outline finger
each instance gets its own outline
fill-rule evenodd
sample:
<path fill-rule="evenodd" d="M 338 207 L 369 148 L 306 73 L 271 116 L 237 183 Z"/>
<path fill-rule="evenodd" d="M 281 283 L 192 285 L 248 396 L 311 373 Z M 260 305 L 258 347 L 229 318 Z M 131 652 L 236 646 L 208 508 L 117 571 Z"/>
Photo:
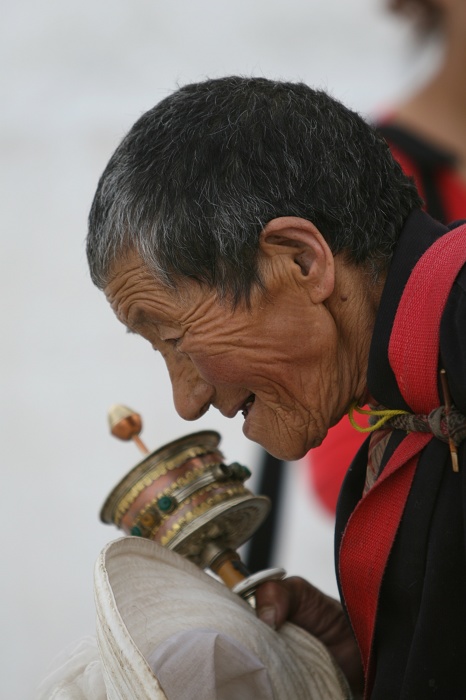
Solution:
<path fill-rule="evenodd" d="M 299 587 L 299 583 L 300 579 L 294 578 L 290 578 L 282 581 L 270 581 L 263 584 L 258 588 L 255 595 L 256 599 L 256 611 L 259 618 L 267 624 L 275 629 L 279 629 L 287 619 L 294 615 L 299 597 L 296 592 Z"/>

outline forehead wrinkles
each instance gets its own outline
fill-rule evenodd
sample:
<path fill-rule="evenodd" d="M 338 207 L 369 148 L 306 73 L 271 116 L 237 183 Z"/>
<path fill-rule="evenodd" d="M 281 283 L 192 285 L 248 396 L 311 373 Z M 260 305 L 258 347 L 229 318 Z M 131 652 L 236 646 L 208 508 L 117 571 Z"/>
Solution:
<path fill-rule="evenodd" d="M 176 309 L 179 305 L 179 296 L 176 291 L 161 284 L 140 262 L 136 260 L 121 266 L 105 290 L 106 295 L 117 317 L 124 322 L 131 322 L 130 325 L 138 325 L 153 309 L 166 311 Z"/>
<path fill-rule="evenodd" d="M 136 265 L 128 265 L 120 268 L 106 288 L 105 293 L 115 313 L 120 320 L 125 320 L 125 316 L 132 299 L 136 294 L 137 297 L 140 289 L 143 276 L 140 268 Z"/>

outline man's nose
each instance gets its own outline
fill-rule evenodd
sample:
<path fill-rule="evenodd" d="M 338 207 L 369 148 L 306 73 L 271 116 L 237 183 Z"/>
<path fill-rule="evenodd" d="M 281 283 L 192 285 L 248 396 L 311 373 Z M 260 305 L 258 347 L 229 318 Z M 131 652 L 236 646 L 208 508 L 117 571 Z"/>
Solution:
<path fill-rule="evenodd" d="M 183 370 L 171 374 L 174 404 L 177 412 L 183 419 L 191 421 L 200 418 L 209 408 L 214 399 L 214 387 L 206 382 L 198 373 L 194 366 L 190 363 L 185 363 Z"/>

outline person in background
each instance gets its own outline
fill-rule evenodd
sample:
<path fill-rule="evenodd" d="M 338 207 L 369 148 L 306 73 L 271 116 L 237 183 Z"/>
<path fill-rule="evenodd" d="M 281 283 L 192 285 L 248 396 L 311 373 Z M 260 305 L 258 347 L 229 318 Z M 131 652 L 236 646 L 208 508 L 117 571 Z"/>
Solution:
<path fill-rule="evenodd" d="M 413 176 L 424 203 L 424 208 L 434 218 L 444 223 L 466 218 L 466 3 L 462 0 L 390 0 L 388 8 L 413 22 L 422 40 L 434 33 L 439 34 L 443 47 L 442 60 L 437 70 L 425 85 L 391 110 L 377 125 L 379 131 L 387 140 L 394 156 L 407 174 Z M 366 436 L 366 432 L 358 432 L 346 417 L 331 430 L 321 446 L 310 451 L 307 457 L 311 487 L 329 513 L 334 514 L 342 482 L 353 458 Z M 357 419 L 363 430 L 367 425 L 363 415 Z"/>
<path fill-rule="evenodd" d="M 391 0 L 390 6 L 394 11 L 408 15 L 424 34 L 435 32 L 439 33 L 443 46 L 443 55 L 439 68 L 424 86 L 395 107 L 392 112 L 379 126 L 381 132 L 387 139 L 395 156 L 407 173 L 413 175 L 430 214 L 441 221 L 447 222 L 466 217 L 466 6 L 463 0 Z"/>

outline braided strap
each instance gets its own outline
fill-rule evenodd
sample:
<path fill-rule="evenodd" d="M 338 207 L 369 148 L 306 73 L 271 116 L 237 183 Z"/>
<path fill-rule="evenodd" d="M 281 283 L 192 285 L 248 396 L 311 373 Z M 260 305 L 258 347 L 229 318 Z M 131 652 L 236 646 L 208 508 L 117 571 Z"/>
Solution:
<path fill-rule="evenodd" d="M 466 438 L 466 417 L 454 407 L 450 408 L 448 414 L 444 405 L 433 410 L 428 414 L 406 414 L 394 416 L 387 421 L 386 427 L 405 430 L 409 432 L 419 432 L 432 433 L 434 437 L 448 443 L 451 441 L 457 446 Z"/>

